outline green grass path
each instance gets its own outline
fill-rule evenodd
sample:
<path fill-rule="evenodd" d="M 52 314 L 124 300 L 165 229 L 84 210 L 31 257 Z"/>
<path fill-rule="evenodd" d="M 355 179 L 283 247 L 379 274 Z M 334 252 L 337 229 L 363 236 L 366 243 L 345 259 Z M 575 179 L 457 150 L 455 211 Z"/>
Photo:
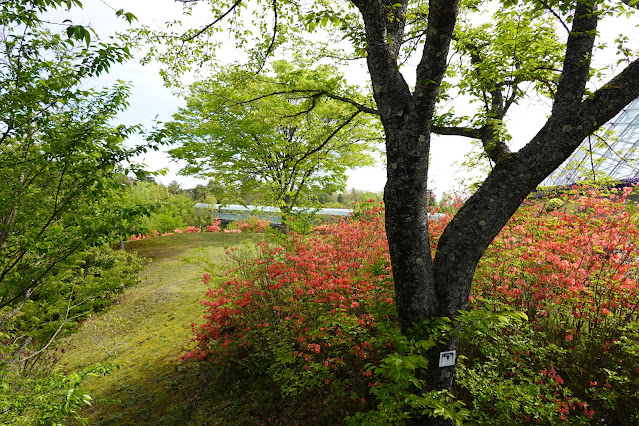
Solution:
<path fill-rule="evenodd" d="M 88 379 L 84 388 L 94 399 L 93 407 L 84 411 L 91 425 L 136 425 L 220 424 L 215 413 L 219 411 L 213 390 L 207 381 L 206 366 L 176 362 L 175 358 L 184 353 L 190 344 L 192 322 L 201 322 L 203 309 L 199 302 L 204 296 L 207 287 L 201 281 L 203 270 L 200 266 L 183 262 L 185 257 L 206 257 L 213 263 L 220 264 L 224 262 L 224 246 L 238 245 L 246 236 L 238 235 L 202 233 L 176 235 L 126 243 L 126 249 L 153 260 L 143 272 L 141 284 L 126 290 L 118 299 L 118 303 L 105 313 L 87 320 L 79 332 L 64 340 L 61 346 L 67 349 L 62 359 L 69 371 L 107 361 L 123 365 L 108 376 Z"/>

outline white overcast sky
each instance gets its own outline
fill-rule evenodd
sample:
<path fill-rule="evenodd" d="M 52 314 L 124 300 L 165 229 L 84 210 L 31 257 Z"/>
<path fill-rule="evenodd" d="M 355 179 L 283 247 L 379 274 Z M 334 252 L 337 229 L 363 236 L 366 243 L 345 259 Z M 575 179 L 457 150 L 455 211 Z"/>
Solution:
<path fill-rule="evenodd" d="M 131 82 L 133 86 L 129 109 L 120 115 L 120 121 L 126 124 L 141 124 L 147 128 L 151 127 L 155 119 L 169 122 L 172 114 L 185 103 L 164 87 L 156 65 L 141 66 L 136 59 L 115 68 L 99 82 L 107 87 L 117 79 Z M 103 40 L 116 31 L 124 30 L 129 26 L 124 20 L 115 18 L 115 10 L 123 9 L 136 15 L 140 23 L 159 29 L 163 28 L 166 21 L 181 18 L 181 5 L 171 0 L 83 0 L 84 8 L 72 10 L 70 14 L 59 14 L 65 19 L 70 17 L 74 24 L 89 25 L 96 30 Z M 459 166 L 472 147 L 468 139 L 456 137 L 434 137 L 431 149 L 431 160 L 429 184 L 439 194 L 456 190 L 461 179 L 469 175 Z M 541 128 L 550 109 L 549 104 L 540 102 L 532 102 L 514 108 L 509 114 L 510 118 L 508 127 L 512 135 L 511 149 L 519 149 Z M 155 179 L 165 184 L 177 179 L 183 188 L 188 188 L 202 182 L 190 177 L 177 176 L 180 165 L 170 161 L 165 154 L 153 152 L 146 155 L 142 160 L 152 170 L 167 168 L 169 172 L 164 176 Z M 384 167 L 380 166 L 357 169 L 349 173 L 348 188 L 353 188 L 378 192 L 383 190 L 386 178 Z M 612 21 L 600 26 L 600 30 L 614 35 L 608 38 L 610 46 L 615 44 L 611 41 L 621 32 L 633 38 L 635 48 L 639 47 L 638 38 L 639 30 L 634 26 L 639 22 L 639 18 L 633 18 L 631 22 Z M 595 57 L 595 63 L 602 64 L 613 61 L 606 51 Z M 364 72 L 346 77 L 359 84 L 369 79 Z M 237 59 L 230 50 L 220 55 L 220 62 L 231 62 Z M 404 76 L 410 84 L 414 79 L 414 67 L 404 67 Z M 204 14 L 191 20 L 201 19 L 203 24 L 209 16 Z"/>

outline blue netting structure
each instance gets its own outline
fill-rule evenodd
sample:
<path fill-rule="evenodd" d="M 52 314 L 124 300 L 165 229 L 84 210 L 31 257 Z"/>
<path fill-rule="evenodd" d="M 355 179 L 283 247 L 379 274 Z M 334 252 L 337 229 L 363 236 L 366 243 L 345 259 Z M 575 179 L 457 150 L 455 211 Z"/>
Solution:
<path fill-rule="evenodd" d="M 607 123 L 594 135 L 589 136 L 571 156 L 556 170 L 542 182 L 541 186 L 555 186 L 568 185 L 584 181 L 596 182 L 598 178 L 607 177 L 620 180 L 631 180 L 639 177 L 639 97 L 624 108 L 620 113 Z"/>

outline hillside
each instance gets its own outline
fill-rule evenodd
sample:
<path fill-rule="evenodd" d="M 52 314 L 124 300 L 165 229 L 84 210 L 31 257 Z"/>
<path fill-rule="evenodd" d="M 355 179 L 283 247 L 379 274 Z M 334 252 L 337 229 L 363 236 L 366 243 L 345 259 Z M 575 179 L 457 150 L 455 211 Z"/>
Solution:
<path fill-rule="evenodd" d="M 203 311 L 199 302 L 203 297 L 207 287 L 202 281 L 203 267 L 193 263 L 195 259 L 209 259 L 212 264 L 224 264 L 224 246 L 238 246 L 250 236 L 239 234 L 200 233 L 175 235 L 126 243 L 126 251 L 133 251 L 151 260 L 144 272 L 140 284 L 125 291 L 112 309 L 88 320 L 79 332 L 66 339 L 60 346 L 66 349 L 61 360 L 68 371 L 107 361 L 122 366 L 106 377 L 89 378 L 84 389 L 94 398 L 93 407 L 84 411 L 91 425 L 190 424 L 218 424 L 224 421 L 215 419 L 213 413 L 217 412 L 215 390 L 208 382 L 201 365 L 183 364 L 175 360 L 188 347 L 191 336 L 190 324 L 201 320 Z M 222 272 L 220 267 L 216 278 L 219 283 Z M 215 285 L 215 279 L 208 285 Z"/>

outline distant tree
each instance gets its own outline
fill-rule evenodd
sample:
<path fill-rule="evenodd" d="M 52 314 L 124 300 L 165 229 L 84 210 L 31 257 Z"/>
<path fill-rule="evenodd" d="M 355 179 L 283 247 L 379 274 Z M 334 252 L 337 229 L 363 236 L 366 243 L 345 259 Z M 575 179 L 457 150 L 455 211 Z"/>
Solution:
<path fill-rule="evenodd" d="M 374 164 L 374 160 L 370 153 L 374 150 L 379 134 L 374 122 L 355 107 L 330 99 L 304 99 L 294 93 L 297 86 L 313 86 L 320 90 L 341 91 L 356 96 L 356 88 L 347 86 L 333 67 L 325 66 L 310 69 L 277 60 L 273 65 L 273 75 L 256 79 L 253 74 L 235 66 L 228 67 L 213 78 L 195 83 L 191 86 L 186 106 L 174 115 L 174 121 L 166 124 L 166 133 L 177 146 L 170 151 L 170 155 L 187 163 L 180 173 L 212 178 L 230 192 L 261 197 L 264 203 L 274 203 L 287 212 L 301 200 L 303 195 L 319 189 L 339 190 L 343 188 L 347 178 L 345 169 Z"/>
<path fill-rule="evenodd" d="M 182 191 L 179 183 L 175 180 L 171 181 L 167 187 L 167 188 L 170 193 L 175 195 L 180 193 Z"/>
<path fill-rule="evenodd" d="M 339 204 L 338 201 L 338 194 L 333 192 L 321 191 L 321 192 L 314 193 L 312 197 L 315 198 L 320 205 L 335 205 Z"/>
<path fill-rule="evenodd" d="M 208 193 L 207 187 L 206 186 L 200 184 L 192 188 L 188 191 L 190 192 L 192 197 L 195 201 L 202 202 L 206 200 Z"/>
<path fill-rule="evenodd" d="M 428 190 L 428 205 L 429 207 L 433 206 L 437 206 L 437 202 L 435 193 L 431 190 Z"/>
<path fill-rule="evenodd" d="M 382 201 L 383 197 L 383 193 L 377 193 L 351 188 L 350 190 L 343 193 L 337 194 L 337 201 L 345 207 L 348 208 L 352 208 L 353 204 L 356 203 L 369 200 Z"/>

